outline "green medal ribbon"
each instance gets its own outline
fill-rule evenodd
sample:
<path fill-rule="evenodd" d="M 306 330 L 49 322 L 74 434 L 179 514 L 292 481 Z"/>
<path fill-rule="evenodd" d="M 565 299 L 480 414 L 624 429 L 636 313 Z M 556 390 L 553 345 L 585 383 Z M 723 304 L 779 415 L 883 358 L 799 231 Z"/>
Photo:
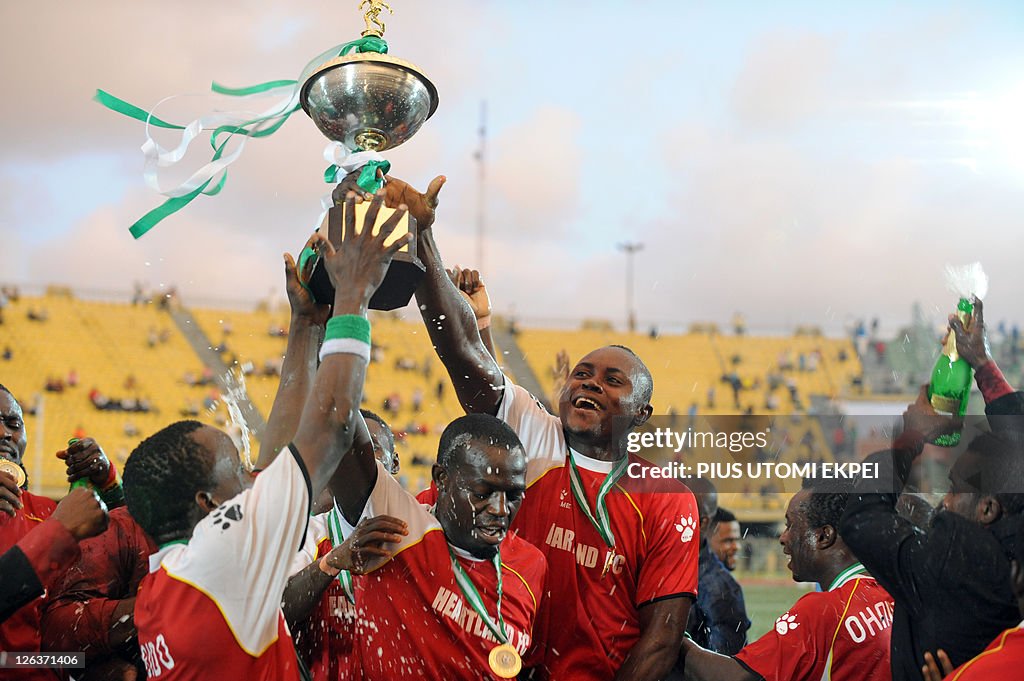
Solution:
<path fill-rule="evenodd" d="M 626 472 L 628 464 L 628 457 L 624 457 L 617 461 L 600 486 L 596 501 L 596 517 L 591 511 L 585 493 L 581 477 L 570 450 L 567 456 L 569 462 L 570 484 L 573 495 L 582 511 L 601 536 L 608 547 L 615 548 L 615 541 L 607 509 L 606 496 Z"/>
<path fill-rule="evenodd" d="M 500 550 L 496 551 L 493 561 L 497 575 L 497 623 L 488 613 L 482 597 L 463 567 L 459 563 L 449 544 L 448 548 L 456 581 L 465 599 L 501 644 L 508 644 L 508 637 L 501 613 L 501 607 L 503 590 L 502 585 L 502 572 Z"/>
<path fill-rule="evenodd" d="M 329 534 L 333 548 L 338 546 L 345 541 L 341 512 L 335 500 L 333 509 L 328 513 L 327 524 Z M 341 584 L 344 591 L 351 604 L 355 605 L 355 599 L 351 572 L 342 569 L 336 577 Z"/>

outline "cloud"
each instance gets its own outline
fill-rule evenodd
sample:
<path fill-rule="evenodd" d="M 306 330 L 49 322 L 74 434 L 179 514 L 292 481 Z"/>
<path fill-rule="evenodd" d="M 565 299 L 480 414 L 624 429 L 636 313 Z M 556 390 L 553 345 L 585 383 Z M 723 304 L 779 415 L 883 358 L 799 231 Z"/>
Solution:
<path fill-rule="evenodd" d="M 785 128 L 798 125 L 807 118 L 816 114 L 831 103 L 826 86 L 834 65 L 836 45 L 834 37 L 811 33 L 797 34 L 786 32 L 769 34 L 756 39 L 734 84 L 731 101 L 740 124 L 754 128 Z"/>

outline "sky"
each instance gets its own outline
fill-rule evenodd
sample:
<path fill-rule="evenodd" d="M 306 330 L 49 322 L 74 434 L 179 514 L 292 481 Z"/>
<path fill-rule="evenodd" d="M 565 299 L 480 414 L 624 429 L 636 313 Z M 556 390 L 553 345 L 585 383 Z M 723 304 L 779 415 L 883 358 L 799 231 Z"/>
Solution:
<path fill-rule="evenodd" d="M 435 230 L 446 263 L 480 267 L 496 310 L 534 324 L 569 326 L 584 318 L 625 320 L 626 257 L 616 244 L 642 242 L 635 259 L 635 304 L 640 325 L 680 328 L 693 321 L 727 322 L 740 311 L 753 330 L 780 331 L 799 322 L 838 332 L 857 318 L 880 317 L 886 330 L 908 321 L 914 300 L 938 321 L 956 305 L 943 280 L 944 265 L 981 261 L 990 278 L 988 320 L 1024 320 L 1024 238 L 1024 5 L 1018 2 L 772 2 L 456 0 L 393 0 L 386 36 L 391 54 L 419 65 L 439 90 L 440 108 L 411 141 L 387 154 L 394 174 L 423 189 L 434 175 L 447 175 Z M 8 93 L 0 105 L 0 227 L 7 256 L 0 281 L 32 286 L 57 282 L 92 291 L 128 292 L 136 279 L 152 287 L 176 285 L 187 303 L 250 302 L 283 291 L 282 252 L 296 252 L 317 222 L 324 185 L 323 137 L 300 111 L 276 135 L 249 143 L 218 197 L 202 197 L 136 241 L 127 227 L 163 199 L 142 181 L 144 126 L 90 101 L 100 87 L 147 110 L 173 94 L 157 114 L 183 122 L 233 102 L 207 94 L 212 80 L 234 87 L 298 75 L 309 60 L 329 47 L 356 38 L 364 23 L 356 2 L 149 3 L 96 0 L 88 3 L 2 3 L 0 48 Z M 478 162 L 481 103 L 487 104 L 484 262 L 477 262 Z"/>

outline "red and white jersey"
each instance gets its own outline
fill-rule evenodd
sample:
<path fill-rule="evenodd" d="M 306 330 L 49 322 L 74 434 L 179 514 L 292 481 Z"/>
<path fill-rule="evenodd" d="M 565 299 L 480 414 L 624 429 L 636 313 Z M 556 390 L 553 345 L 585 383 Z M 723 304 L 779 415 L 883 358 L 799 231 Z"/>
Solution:
<path fill-rule="evenodd" d="M 333 579 L 321 597 L 308 619 L 296 628 L 294 635 L 296 648 L 307 663 L 313 681 L 347 681 L 362 678 L 361 667 L 356 660 L 354 645 L 356 630 L 357 610 L 346 594 L 338 579 Z M 327 513 L 314 516 L 310 519 L 306 548 L 299 554 L 298 569 L 303 568 L 325 556 L 333 547 L 327 528 Z M 343 522 L 347 535 L 352 530 Z M 293 572 L 299 572 L 293 567 Z"/>
<path fill-rule="evenodd" d="M 894 599 L 857 563 L 838 575 L 828 591 L 809 593 L 800 598 L 791 609 L 777 618 L 774 628 L 759 639 L 743 648 L 734 658 L 764 681 L 891 681 L 890 642 Z"/>
<path fill-rule="evenodd" d="M 639 608 L 648 603 L 680 596 L 695 598 L 698 583 L 699 521 L 694 497 L 680 481 L 622 478 L 606 498 L 615 545 L 608 572 L 602 576 L 611 551 L 571 494 L 568 449 L 560 419 L 546 412 L 531 394 L 506 378 L 504 395 L 497 415 L 516 431 L 528 457 L 527 492 L 511 529 L 544 552 L 549 568 L 548 593 L 552 600 L 550 630 L 542 633 L 549 650 L 544 663 L 551 678 L 610 679 L 640 637 Z M 573 453 L 592 513 L 599 488 L 614 464 Z M 630 470 L 653 465 L 630 454 Z"/>
<path fill-rule="evenodd" d="M 1020 678 L 1024 672 L 1024 621 L 1019 626 L 1005 631 L 999 636 L 980 654 L 962 665 L 947 677 L 944 681 L 989 681 Z"/>
<path fill-rule="evenodd" d="M 475 681 L 494 678 L 488 665 L 488 655 L 499 642 L 465 599 L 455 579 L 448 542 L 435 516 L 409 493 L 378 463 L 377 481 L 361 517 L 388 515 L 406 520 L 410 532 L 394 550 L 394 558 L 376 571 L 354 579 L 356 605 L 356 654 L 367 681 L 402 679 L 438 679 Z M 543 555 L 538 549 L 510 533 L 500 545 L 503 589 L 501 611 L 510 643 L 530 665 L 533 631 L 544 590 L 547 568 Z M 488 613 L 494 620 L 497 612 L 497 573 L 493 561 L 478 559 L 457 548 L 450 547 L 482 598 Z"/>
<path fill-rule="evenodd" d="M 150 557 L 151 572 L 140 584 L 134 613 L 139 641 L 149 680 L 166 681 L 220 679 L 255 681 L 299 680 L 297 657 L 280 606 L 294 556 L 304 538 L 312 498 L 309 477 L 299 456 L 290 447 L 257 477 L 252 487 L 223 504 L 198 523 L 189 542 L 168 545 Z"/>

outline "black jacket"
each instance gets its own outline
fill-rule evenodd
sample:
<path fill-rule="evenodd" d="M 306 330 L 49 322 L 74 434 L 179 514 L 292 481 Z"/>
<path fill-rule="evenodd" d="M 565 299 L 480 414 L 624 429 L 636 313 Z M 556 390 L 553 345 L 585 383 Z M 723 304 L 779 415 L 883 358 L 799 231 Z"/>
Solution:
<path fill-rule="evenodd" d="M 843 540 L 876 579 L 895 600 L 891 660 L 893 681 L 920 681 L 924 653 L 944 649 L 955 667 L 980 653 L 1002 631 L 1018 624 L 1021 617 L 1008 579 L 1020 517 L 1005 517 L 989 528 L 949 512 L 939 511 L 928 530 L 921 530 L 897 514 L 895 506 L 917 452 L 899 449 L 872 454 L 867 460 L 879 463 L 879 479 L 895 481 L 890 491 L 879 493 L 878 480 L 860 480 L 851 495 L 839 529 Z M 992 402 L 985 411 L 991 415 L 1020 414 L 1021 393 L 1012 393 Z"/>

